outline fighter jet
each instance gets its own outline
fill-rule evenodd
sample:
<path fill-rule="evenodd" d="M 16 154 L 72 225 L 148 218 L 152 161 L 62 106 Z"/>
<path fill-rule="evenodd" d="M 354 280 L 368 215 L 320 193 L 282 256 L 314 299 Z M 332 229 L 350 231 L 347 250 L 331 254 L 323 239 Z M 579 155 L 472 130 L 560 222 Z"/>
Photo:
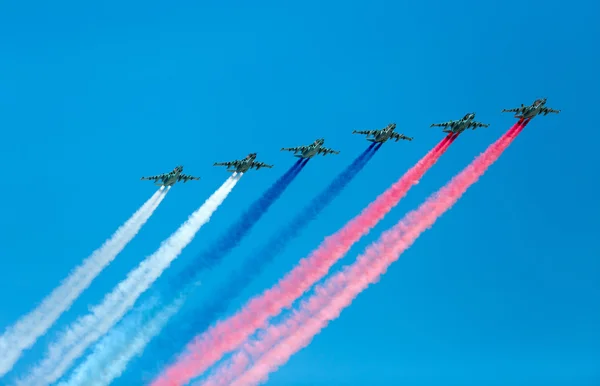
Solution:
<path fill-rule="evenodd" d="M 514 118 L 525 119 L 530 119 L 536 116 L 541 114 L 546 115 L 550 113 L 560 113 L 561 110 L 555 110 L 544 106 L 548 98 L 541 98 L 536 100 L 529 106 L 524 106 L 522 103 L 520 107 L 511 109 L 503 109 L 502 112 L 512 112 L 516 113 Z"/>
<path fill-rule="evenodd" d="M 301 158 L 311 158 L 316 155 L 319 154 L 325 155 L 330 154 L 339 154 L 339 152 L 325 147 L 323 147 L 324 139 L 320 138 L 315 140 L 312 144 L 306 146 L 302 146 L 287 148 L 281 148 L 281 151 L 290 151 L 295 153 L 294 156 Z M 296 154 L 299 152 L 301 154 Z"/>
<path fill-rule="evenodd" d="M 367 135 L 367 140 L 373 142 L 379 143 L 383 143 L 390 139 L 395 139 L 396 143 L 400 140 L 405 140 L 412 141 L 414 137 L 409 137 L 398 133 L 394 131 L 396 127 L 396 123 L 389 123 L 385 128 L 377 130 L 367 130 L 359 131 L 355 130 L 351 133 L 356 134 L 362 134 Z"/>
<path fill-rule="evenodd" d="M 150 180 L 154 181 L 156 186 L 164 186 L 169 187 L 180 181 L 186 182 L 190 180 L 198 180 L 201 178 L 182 174 L 183 166 L 176 166 L 171 172 L 149 177 L 142 177 L 141 180 Z"/>
<path fill-rule="evenodd" d="M 214 163 L 214 166 L 226 166 L 228 167 L 227 171 L 229 172 L 244 173 L 253 168 L 257 170 L 261 168 L 272 168 L 274 165 L 269 165 L 262 162 L 256 162 L 257 153 L 250 153 L 248 156 L 241 160 L 236 160 L 228 162 Z"/>
<path fill-rule="evenodd" d="M 444 127 L 443 132 L 448 133 L 462 133 L 465 129 L 471 128 L 474 130 L 479 127 L 489 127 L 490 125 L 474 121 L 475 113 L 467 113 L 462 119 L 458 120 L 452 120 L 447 122 L 431 124 L 430 128 L 431 127 Z"/>

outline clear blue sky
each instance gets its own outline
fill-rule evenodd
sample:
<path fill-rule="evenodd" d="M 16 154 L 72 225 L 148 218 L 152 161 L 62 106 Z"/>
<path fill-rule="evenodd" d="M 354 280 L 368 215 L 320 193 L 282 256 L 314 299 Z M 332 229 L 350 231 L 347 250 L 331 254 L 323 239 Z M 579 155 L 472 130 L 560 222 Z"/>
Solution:
<path fill-rule="evenodd" d="M 0 120 L 4 185 L 0 198 L 0 249 L 1 329 L 9 325 L 44 297 L 68 272 L 97 247 L 155 191 L 153 185 L 139 181 L 140 176 L 165 172 L 180 164 L 203 180 L 176 186 L 140 234 L 58 322 L 59 328 L 84 312 L 175 229 L 228 175 L 211 163 L 239 158 L 253 151 L 276 168 L 247 174 L 207 227 L 203 228 L 181 258 L 193 257 L 295 161 L 279 147 L 306 144 L 321 136 L 342 154 L 313 160 L 230 259 L 245 256 L 244 249 L 259 246 L 367 146 L 363 138 L 351 135 L 352 129 L 377 129 L 392 121 L 415 141 L 385 144 L 357 179 L 247 291 L 246 297 L 266 287 L 386 188 L 443 136 L 428 124 L 453 119 L 475 110 L 478 119 L 492 126 L 462 136 L 409 195 L 348 257 L 350 262 L 364 246 L 448 180 L 511 125 L 515 119 L 499 112 L 546 95 L 550 107 L 563 110 L 560 115 L 536 118 L 479 183 L 390 269 L 381 282 L 361 295 L 331 326 L 269 379 L 269 386 L 339 385 L 597 385 L 600 380 L 600 246 L 592 240 L 599 234 L 599 129 L 597 121 L 600 57 L 597 49 L 599 4 L 593 1 L 508 1 L 501 2 L 455 1 L 392 2 L 287 2 L 205 2 L 108 1 L 96 6 L 88 2 L 0 2 Z M 18 363 L 21 372 L 39 358 L 56 327 Z"/>

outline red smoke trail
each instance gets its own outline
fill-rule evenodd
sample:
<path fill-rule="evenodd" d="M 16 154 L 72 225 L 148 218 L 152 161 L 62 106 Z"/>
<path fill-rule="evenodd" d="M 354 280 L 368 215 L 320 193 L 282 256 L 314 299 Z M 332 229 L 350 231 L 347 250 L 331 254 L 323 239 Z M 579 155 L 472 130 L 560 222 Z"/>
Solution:
<path fill-rule="evenodd" d="M 237 313 L 231 317 L 216 324 L 190 343 L 180 358 L 153 381 L 152 386 L 182 385 L 202 373 L 221 358 L 224 354 L 233 350 L 241 344 L 254 332 L 265 325 L 266 321 L 288 307 L 315 283 L 326 275 L 331 266 L 344 256 L 352 246 L 384 217 L 439 158 L 456 138 L 455 134 L 449 134 L 393 185 L 339 231 L 325 240 L 310 256 L 301 260 L 298 265 L 273 287 L 262 294 L 252 299 Z"/>
<path fill-rule="evenodd" d="M 351 304 L 354 298 L 371 284 L 377 282 L 387 269 L 426 229 L 430 228 L 441 215 L 453 206 L 466 190 L 480 178 L 491 164 L 495 162 L 529 121 L 517 123 L 459 174 L 452 179 L 448 184 L 433 195 L 416 210 L 409 213 L 390 230 L 386 232 L 359 257 L 355 263 L 329 278 L 324 284 L 317 286 L 313 295 L 305 301 L 282 323 L 270 326 L 262 332 L 257 340 L 248 342 L 225 364 L 219 366 L 209 379 L 205 382 L 203 386 L 224 385 L 254 385 L 265 381 L 268 374 L 274 371 L 283 364 L 295 353 L 309 344 L 313 337 L 323 329 L 332 320 L 338 317 L 342 310 Z M 247 366 L 253 362 L 252 367 L 246 371 Z"/>

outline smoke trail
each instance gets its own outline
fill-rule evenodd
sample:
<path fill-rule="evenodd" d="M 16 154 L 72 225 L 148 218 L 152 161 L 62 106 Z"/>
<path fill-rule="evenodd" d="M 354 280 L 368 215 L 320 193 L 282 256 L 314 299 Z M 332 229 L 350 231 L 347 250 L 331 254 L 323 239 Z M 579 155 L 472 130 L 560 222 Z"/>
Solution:
<path fill-rule="evenodd" d="M 269 188 L 258 200 L 254 202 L 235 224 L 234 224 L 210 247 L 198 256 L 192 264 L 181 271 L 174 282 L 174 287 L 177 291 L 181 291 L 182 286 L 195 280 L 200 272 L 206 269 L 213 267 L 221 261 L 229 252 L 235 248 L 286 189 L 304 167 L 309 160 L 299 159 L 292 167 Z"/>
<path fill-rule="evenodd" d="M 107 294 L 101 303 L 90 310 L 90 314 L 79 318 L 73 323 L 52 343 L 43 359 L 24 379 L 18 382 L 24 386 L 45 385 L 56 381 L 86 349 L 104 334 L 132 307 L 139 296 L 149 287 L 192 240 L 198 230 L 205 224 L 231 191 L 241 176 L 234 174 L 216 191 L 206 201 L 198 210 L 194 212 L 180 228 L 161 244 L 158 250 L 141 262 L 122 282 L 117 285 L 111 293 Z"/>
<path fill-rule="evenodd" d="M 71 386 L 75 385 L 90 386 L 109 386 L 113 380 L 121 376 L 130 360 L 144 349 L 150 339 L 159 333 L 162 328 L 174 314 L 178 312 L 186 298 L 182 295 L 146 322 L 143 317 L 144 312 L 136 312 L 136 317 L 128 317 L 124 320 L 127 324 L 115 329 L 115 334 L 111 330 L 110 339 L 106 339 L 109 335 L 105 336 L 97 345 L 96 351 L 109 350 L 101 357 L 93 354 L 87 357 L 85 362 L 76 369 L 68 381 L 59 383 L 59 386 Z M 137 335 L 129 335 L 132 331 L 137 331 Z M 114 352 L 115 348 L 120 349 L 118 353 Z M 118 345 L 111 341 L 118 340 Z"/>
<path fill-rule="evenodd" d="M 79 365 L 73 372 L 69 380 L 60 382 L 59 386 L 75 385 L 79 384 L 89 386 L 94 383 L 99 376 L 99 372 L 94 378 L 90 377 L 89 360 L 93 354 L 85 359 L 83 364 Z M 148 318 L 146 316 L 148 311 L 154 309 L 157 305 L 157 301 L 146 301 L 143 305 L 136 307 L 136 312 L 128 315 L 120 322 L 118 326 L 124 324 L 140 326 L 146 324 Z M 110 336 L 112 340 L 117 340 L 124 346 L 131 342 L 132 337 L 126 334 L 128 332 L 116 327 L 107 334 L 94 346 L 94 350 L 98 350 L 107 349 L 106 344 L 107 337 Z M 112 370 L 108 366 L 108 362 L 96 363 L 106 371 Z"/>
<path fill-rule="evenodd" d="M 309 344 L 313 337 L 323 329 L 332 320 L 338 317 L 343 309 L 350 305 L 354 298 L 371 284 L 376 283 L 394 261 L 417 240 L 420 234 L 431 227 L 439 217 L 453 206 L 460 198 L 485 172 L 501 155 L 528 122 L 524 121 L 516 124 L 447 184 L 429 198 L 417 209 L 409 213 L 391 229 L 383 233 L 379 240 L 370 245 L 357 261 L 331 277 L 324 283 L 316 288 L 314 294 L 306 300 L 283 322 L 278 325 L 272 325 L 265 329 L 259 338 L 244 345 L 242 350 L 233 355 L 230 361 L 219 367 L 203 385 L 208 386 L 223 384 L 234 386 L 255 385 L 266 381 L 268 375 L 286 362 L 295 353 Z M 250 362 L 254 363 L 251 368 L 245 369 Z"/>
<path fill-rule="evenodd" d="M 69 309 L 72 304 L 102 270 L 111 263 L 124 248 L 135 236 L 151 216 L 166 194 L 163 186 L 131 216 L 100 248 L 95 251 L 70 273 L 68 277 L 44 299 L 38 307 L 23 317 L 12 326 L 8 328 L 0 338 L 0 377 L 10 371 L 24 351 L 32 346 L 40 336 L 44 335 L 47 331 L 64 312 Z"/>
<path fill-rule="evenodd" d="M 101 377 L 106 370 L 106 364 L 114 360 L 125 366 L 131 358 L 140 354 L 147 344 L 162 328 L 183 303 L 184 295 L 179 295 L 182 300 L 162 311 L 163 317 L 156 317 L 160 322 L 151 327 L 143 328 L 142 314 L 148 312 L 135 310 L 132 314 L 127 316 L 121 325 L 114 329 L 102 340 L 102 344 L 95 346 L 93 351 L 83 364 L 77 368 L 68 383 L 70 386 L 79 385 L 88 385 Z M 158 294 L 152 298 L 158 303 L 158 299 L 171 298 L 182 291 L 188 293 L 194 285 L 198 275 L 203 269 L 213 266 L 235 247 L 296 177 L 308 161 L 300 159 L 265 192 L 229 229 L 190 266 L 186 266 L 176 277 L 167 294 Z M 130 339 L 135 336 L 136 345 L 130 345 Z M 129 339 L 120 339 L 127 336 Z M 120 376 L 120 372 L 114 376 Z"/>
<path fill-rule="evenodd" d="M 153 343 L 154 350 L 148 349 L 143 363 L 136 366 L 145 369 L 151 368 L 158 361 L 167 359 L 183 346 L 199 329 L 204 330 L 217 316 L 228 308 L 230 302 L 234 300 L 244 288 L 285 246 L 292 239 L 313 219 L 338 196 L 341 192 L 360 170 L 365 166 L 379 146 L 372 145 L 334 179 L 326 189 L 311 201 L 288 226 L 276 234 L 267 244 L 251 257 L 243 260 L 243 266 L 235 271 L 222 287 L 217 290 L 213 301 L 206 305 L 193 309 L 191 313 L 186 312 L 186 318 L 189 322 L 181 321 L 164 331 Z M 133 355 L 138 355 L 145 348 L 141 346 L 139 352 L 129 352 Z M 144 340 L 148 342 L 155 336 L 146 336 Z M 131 328 L 131 334 L 135 334 L 139 330 Z M 123 358 L 122 353 L 119 357 L 120 362 Z M 139 333 L 144 335 L 144 330 Z"/>
<path fill-rule="evenodd" d="M 315 283 L 326 275 L 331 266 L 344 256 L 352 246 L 384 217 L 439 158 L 456 138 L 454 134 L 449 134 L 396 182 L 358 215 L 332 236 L 328 237 L 310 256 L 301 260 L 298 265 L 273 287 L 251 300 L 237 313 L 231 317 L 218 323 L 191 342 L 175 364 L 168 368 L 153 382 L 151 386 L 181 385 L 200 374 L 217 361 L 226 353 L 234 349 L 244 342 L 252 333 L 263 326 L 269 318 L 278 314 L 285 308 L 290 307 L 294 300 L 299 297 Z"/>

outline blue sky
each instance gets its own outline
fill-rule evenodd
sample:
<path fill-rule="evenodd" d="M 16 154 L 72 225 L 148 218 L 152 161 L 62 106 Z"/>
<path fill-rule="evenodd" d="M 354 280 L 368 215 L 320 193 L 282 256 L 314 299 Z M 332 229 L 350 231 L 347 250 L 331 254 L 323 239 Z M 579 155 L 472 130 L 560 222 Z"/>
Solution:
<path fill-rule="evenodd" d="M 169 235 L 228 175 L 211 163 L 240 158 L 253 151 L 276 168 L 249 173 L 181 257 L 193 257 L 295 161 L 279 147 L 307 144 L 319 136 L 342 154 L 313 160 L 228 261 L 261 244 L 366 147 L 363 137 L 350 135 L 353 129 L 377 129 L 392 121 L 415 141 L 386 144 L 342 195 L 288 249 L 247 292 L 246 297 L 266 287 L 393 182 L 443 136 L 428 124 L 458 118 L 471 111 L 491 126 L 462 136 L 398 207 L 348 257 L 350 262 L 363 247 L 455 174 L 514 122 L 512 116 L 499 112 L 546 95 L 550 107 L 562 109 L 561 115 L 535 118 L 495 166 L 392 267 L 379 284 L 369 289 L 310 345 L 270 378 L 268 385 L 460 384 L 465 385 L 593 385 L 600 381 L 600 307 L 600 249 L 593 239 L 598 233 L 599 156 L 595 146 L 600 139 L 596 122 L 600 60 L 596 49 L 600 6 L 593 1 L 507 1 L 503 2 L 443 1 L 403 2 L 265 2 L 105 2 L 95 5 L 73 1 L 0 3 L 0 120 L 5 188 L 1 196 L 0 249 L 1 329 L 9 325 L 44 297 L 75 266 L 96 248 L 155 191 L 151 184 L 138 181 L 141 176 L 169 171 L 178 164 L 203 180 L 174 187 L 148 224 L 59 321 L 58 328 L 85 312 Z M 20 361 L 16 369 L 21 372 L 38 359 L 57 327 Z"/>

